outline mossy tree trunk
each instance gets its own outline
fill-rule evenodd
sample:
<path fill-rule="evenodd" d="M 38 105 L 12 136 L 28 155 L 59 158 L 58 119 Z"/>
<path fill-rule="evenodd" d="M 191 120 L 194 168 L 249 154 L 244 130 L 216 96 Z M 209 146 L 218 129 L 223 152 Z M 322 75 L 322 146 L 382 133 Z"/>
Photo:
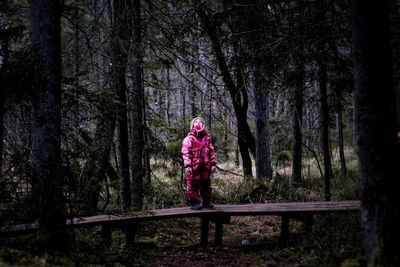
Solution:
<path fill-rule="evenodd" d="M 353 0 L 352 12 L 353 36 L 352 42 L 353 46 L 355 94 L 355 114 L 357 151 L 359 159 L 361 210 L 361 222 L 363 230 L 364 247 L 367 260 L 371 266 L 400 266 L 400 260 L 398 249 L 400 241 L 400 205 L 400 194 L 398 193 L 400 172 L 398 165 L 400 161 L 400 144 L 397 139 L 397 124 L 395 98 L 395 91 L 393 83 L 393 66 L 390 45 L 389 10 L 388 1 L 375 1 Z"/>
<path fill-rule="evenodd" d="M 133 0 L 134 26 L 134 33 L 132 47 L 133 45 L 133 82 L 132 101 L 133 99 L 132 108 L 132 155 L 131 161 L 132 181 L 132 203 L 134 209 L 141 209 L 143 205 L 143 183 L 145 176 L 145 171 L 143 162 L 144 158 L 144 101 L 143 78 L 142 80 L 143 72 L 142 45 L 141 24 L 141 0 Z"/>
<path fill-rule="evenodd" d="M 129 168 L 129 150 L 128 127 L 127 100 L 126 70 L 130 46 L 130 42 L 132 30 L 132 7 L 131 0 L 113 0 L 113 30 L 112 34 L 113 38 L 113 76 L 117 99 L 118 138 L 119 167 L 119 171 L 121 179 L 121 193 L 122 209 L 127 211 L 131 206 L 131 188 Z"/>
<path fill-rule="evenodd" d="M 32 147 L 32 160 L 33 190 L 38 207 L 40 228 L 44 238 L 46 249 L 66 249 L 68 242 L 66 227 L 66 216 L 63 190 L 63 181 L 60 173 L 61 151 L 61 56 L 60 28 L 61 7 L 59 1 L 45 0 L 31 0 L 32 29 L 32 43 L 35 66 L 34 70 L 35 76 L 35 96 L 33 100 L 34 111 L 33 116 Z"/>

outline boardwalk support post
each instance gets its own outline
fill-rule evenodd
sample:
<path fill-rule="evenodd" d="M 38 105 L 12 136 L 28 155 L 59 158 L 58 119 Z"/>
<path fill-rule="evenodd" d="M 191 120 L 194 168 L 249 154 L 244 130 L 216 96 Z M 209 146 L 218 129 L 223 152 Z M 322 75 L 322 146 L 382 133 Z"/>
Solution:
<path fill-rule="evenodd" d="M 312 230 L 313 222 L 313 214 L 307 214 L 304 221 L 304 225 L 305 233 L 309 234 Z"/>
<path fill-rule="evenodd" d="M 218 218 L 214 221 L 216 226 L 215 229 L 215 243 L 216 245 L 220 245 L 222 244 L 223 236 L 223 224 L 229 224 L 230 222 L 230 216 L 218 216 Z"/>
<path fill-rule="evenodd" d="M 129 247 L 134 245 L 135 243 L 135 234 L 136 224 L 126 224 L 124 228 L 124 230 L 126 238 L 126 246 L 128 246 Z"/>
<path fill-rule="evenodd" d="M 281 218 L 281 233 L 280 238 L 283 242 L 284 241 L 288 240 L 289 234 L 289 222 L 290 220 L 288 215 L 282 215 Z"/>
<path fill-rule="evenodd" d="M 111 226 L 108 224 L 103 224 L 102 227 L 102 237 L 104 244 L 109 245 L 113 242 L 112 241 Z"/>
<path fill-rule="evenodd" d="M 200 245 L 204 247 L 206 247 L 208 243 L 209 224 L 209 218 L 207 217 L 202 217 L 201 220 L 201 240 Z"/>

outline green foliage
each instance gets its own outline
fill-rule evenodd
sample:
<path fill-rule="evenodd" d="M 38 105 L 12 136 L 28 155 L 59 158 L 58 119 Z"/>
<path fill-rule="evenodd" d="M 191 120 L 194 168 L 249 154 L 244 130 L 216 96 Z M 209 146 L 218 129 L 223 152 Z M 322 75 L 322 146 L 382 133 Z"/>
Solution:
<path fill-rule="evenodd" d="M 318 180 L 313 180 L 308 182 L 308 184 L 304 183 L 300 186 L 296 186 L 292 184 L 289 177 L 280 177 L 275 180 L 271 189 L 271 193 L 274 197 L 275 201 L 280 202 L 294 202 L 299 201 L 297 202 L 312 201 L 321 200 L 320 197 L 321 185 Z"/>
<path fill-rule="evenodd" d="M 343 262 L 340 266 L 343 267 L 359 267 L 364 266 L 366 265 L 365 260 L 364 260 L 361 258 L 357 258 L 355 259 L 348 259 Z"/>
<path fill-rule="evenodd" d="M 217 153 L 217 158 L 219 163 L 225 162 L 229 160 L 229 151 L 233 151 L 235 149 L 236 143 L 226 138 L 228 129 L 225 125 L 217 125 L 217 126 L 213 128 L 211 133 L 213 145 Z"/>
<path fill-rule="evenodd" d="M 291 152 L 286 150 L 282 150 L 272 155 L 272 164 L 275 168 L 275 170 L 277 170 L 281 167 L 283 167 L 283 168 L 289 165 L 290 165 L 292 157 Z"/>
<path fill-rule="evenodd" d="M 174 256 L 180 259 L 199 252 L 204 254 L 204 258 L 213 257 L 221 258 L 226 257 L 232 260 L 237 260 L 244 255 L 260 265 L 277 266 L 341 266 L 366 266 L 362 258 L 360 221 L 358 214 L 315 215 L 313 231 L 305 236 L 303 226 L 291 219 L 291 231 L 290 242 L 281 243 L 273 233 L 264 233 L 268 227 L 279 234 L 280 220 L 269 219 L 266 223 L 251 225 L 261 219 L 253 217 L 247 221 L 232 222 L 224 233 L 236 233 L 232 235 L 224 235 L 224 247 L 215 247 L 211 246 L 206 250 L 201 250 L 192 244 L 199 242 L 198 219 L 188 219 L 170 220 L 155 222 L 143 222 L 138 226 L 136 236 L 138 243 L 132 248 L 125 246 L 125 234 L 121 231 L 113 231 L 111 245 L 104 244 L 101 238 L 101 228 L 75 230 L 73 246 L 68 255 L 46 254 L 37 246 L 38 242 L 33 235 L 1 243 L 9 248 L 0 251 L 0 266 L 22 266 L 26 263 L 30 266 L 40 266 L 44 263 L 54 266 L 151 266 L 160 260 L 165 261 Z M 289 178 L 280 176 L 276 180 L 260 182 L 254 179 L 238 183 L 231 180 L 214 178 L 213 182 L 215 203 L 247 203 L 287 201 L 310 201 L 322 199 L 321 190 L 323 183 L 319 177 L 305 179 L 302 184 L 292 185 Z M 165 170 L 171 167 L 167 162 L 159 161 L 152 165 L 153 172 L 162 174 L 152 177 L 151 187 L 147 187 L 148 195 L 145 202 L 146 208 L 163 208 L 184 205 L 185 201 L 184 192 L 177 177 L 170 177 Z M 347 177 L 336 176 L 332 181 L 332 187 L 335 198 L 352 196 L 357 183 L 357 172 L 349 171 Z M 236 243 L 242 240 L 261 243 L 247 246 L 237 246 Z M 227 255 L 227 250 L 233 253 Z"/>
<path fill-rule="evenodd" d="M 172 163 L 177 165 L 178 164 L 183 164 L 182 161 L 181 151 L 182 147 L 182 140 L 177 140 L 173 142 L 171 142 L 166 144 L 165 149 L 165 154 L 167 158 L 172 159 Z"/>
<path fill-rule="evenodd" d="M 222 190 L 214 190 L 213 197 L 217 203 L 262 203 L 266 201 L 269 197 L 269 192 L 270 184 L 268 181 L 262 182 L 253 179 L 251 180 L 246 180 L 242 182 L 236 183 L 229 183 L 225 181 L 219 180 L 213 181 L 215 186 Z"/>
<path fill-rule="evenodd" d="M 271 141 L 271 154 L 274 155 L 279 155 L 285 151 L 287 151 L 288 148 L 292 147 L 292 139 L 291 135 L 287 136 L 292 130 L 290 129 L 290 125 L 285 118 L 280 119 L 278 118 L 271 118 L 269 122 L 270 123 L 271 135 L 272 140 Z"/>
<path fill-rule="evenodd" d="M 347 172 L 346 176 L 344 176 L 338 171 L 340 170 L 334 170 L 334 177 L 332 180 L 332 194 L 336 199 L 345 200 L 351 200 L 358 199 L 359 197 L 359 174 L 358 170 L 348 169 Z"/>
<path fill-rule="evenodd" d="M 355 258 L 362 255 L 362 239 L 359 214 L 332 214 L 326 215 L 316 216 L 315 220 L 316 222 L 313 229 L 312 235 L 306 237 L 306 243 L 308 249 L 312 248 L 317 256 L 319 261 L 324 263 L 325 266 L 338 266 L 342 262 L 349 258 Z"/>
<path fill-rule="evenodd" d="M 36 217 L 34 213 L 33 206 L 33 200 L 29 197 L 25 198 L 15 199 L 11 200 L 13 201 L 0 203 L 0 222 L 2 222 L 2 225 L 7 224 L 30 222 L 34 221 Z"/>
<path fill-rule="evenodd" d="M 217 203 L 255 203 L 274 202 L 317 201 L 323 199 L 322 190 L 323 186 L 321 179 L 317 178 L 306 180 L 300 185 L 293 185 L 291 182 L 290 177 L 280 176 L 272 180 L 266 180 L 261 182 L 254 179 L 245 180 L 238 183 L 230 183 L 226 181 L 217 179 L 213 183 L 217 190 L 214 190 L 213 197 Z"/>
<path fill-rule="evenodd" d="M 338 214 L 334 215 L 323 215 L 314 217 L 314 224 L 313 231 L 307 235 L 302 234 L 304 230 L 300 228 L 297 234 L 293 234 L 293 227 L 292 234 L 289 241 L 283 242 L 277 240 L 273 240 L 258 248 L 252 249 L 250 253 L 259 256 L 267 266 L 340 266 L 341 263 L 357 261 L 361 263 L 362 248 L 360 224 L 358 215 L 350 214 Z M 364 264 L 354 266 L 366 266 Z"/>
<path fill-rule="evenodd" d="M 177 123 L 170 125 L 160 117 L 154 115 L 152 119 L 152 125 L 153 131 L 149 132 L 150 138 L 148 146 L 146 148 L 152 157 L 159 159 L 170 160 L 174 164 L 181 164 L 181 147 L 182 141 L 188 132 L 189 125 L 188 118 L 183 118 Z"/>
<path fill-rule="evenodd" d="M 167 177 L 158 177 L 154 175 L 152 177 L 152 183 L 145 187 L 146 192 L 144 200 L 144 209 L 165 208 L 171 207 L 185 203 L 185 193 L 181 184 L 181 180 L 178 175 L 168 176 L 174 173 L 166 172 Z"/>
<path fill-rule="evenodd" d="M 0 250 L 0 267 L 11 266 L 33 266 L 31 267 L 39 266 L 43 266 L 44 262 L 45 262 L 44 259 L 36 256 L 31 255 L 30 253 L 22 250 L 10 248 L 11 247 L 7 247 Z"/>

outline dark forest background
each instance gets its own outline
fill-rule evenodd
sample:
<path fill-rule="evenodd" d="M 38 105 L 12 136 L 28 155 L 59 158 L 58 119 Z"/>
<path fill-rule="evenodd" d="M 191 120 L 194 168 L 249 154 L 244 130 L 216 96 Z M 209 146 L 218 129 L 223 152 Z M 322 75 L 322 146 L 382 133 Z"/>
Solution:
<path fill-rule="evenodd" d="M 228 0 L 224 1 L 66 0 L 61 2 L 49 0 L 2 0 L 0 4 L 0 152 L 0 226 L 38 221 L 42 230 L 44 247 L 65 250 L 72 242 L 65 227 L 65 219 L 78 216 L 184 206 L 181 142 L 189 130 L 190 119 L 200 115 L 205 119 L 217 151 L 218 172 L 213 177 L 215 203 L 244 203 L 255 202 L 345 200 L 360 199 L 362 204 L 360 221 L 363 235 L 363 249 L 366 261 L 375 264 L 399 266 L 399 256 L 395 248 L 400 240 L 398 195 L 400 152 L 400 70 L 399 1 L 267 0 Z"/>

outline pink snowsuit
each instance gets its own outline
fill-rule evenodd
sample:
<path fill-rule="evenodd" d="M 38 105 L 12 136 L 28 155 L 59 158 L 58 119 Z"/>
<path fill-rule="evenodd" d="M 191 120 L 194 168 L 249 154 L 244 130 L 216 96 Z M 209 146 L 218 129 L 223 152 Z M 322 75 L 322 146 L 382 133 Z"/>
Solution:
<path fill-rule="evenodd" d="M 200 196 L 204 203 L 210 201 L 211 195 L 211 183 L 210 178 L 212 166 L 216 166 L 215 155 L 215 150 L 211 142 L 211 136 L 204 131 L 200 132 L 199 134 L 193 129 L 184 139 L 182 143 L 182 153 L 184 168 L 193 168 L 193 175 L 187 176 L 186 179 L 187 184 L 186 195 L 189 202 L 200 202 Z M 200 188 L 200 194 L 198 193 Z"/>

